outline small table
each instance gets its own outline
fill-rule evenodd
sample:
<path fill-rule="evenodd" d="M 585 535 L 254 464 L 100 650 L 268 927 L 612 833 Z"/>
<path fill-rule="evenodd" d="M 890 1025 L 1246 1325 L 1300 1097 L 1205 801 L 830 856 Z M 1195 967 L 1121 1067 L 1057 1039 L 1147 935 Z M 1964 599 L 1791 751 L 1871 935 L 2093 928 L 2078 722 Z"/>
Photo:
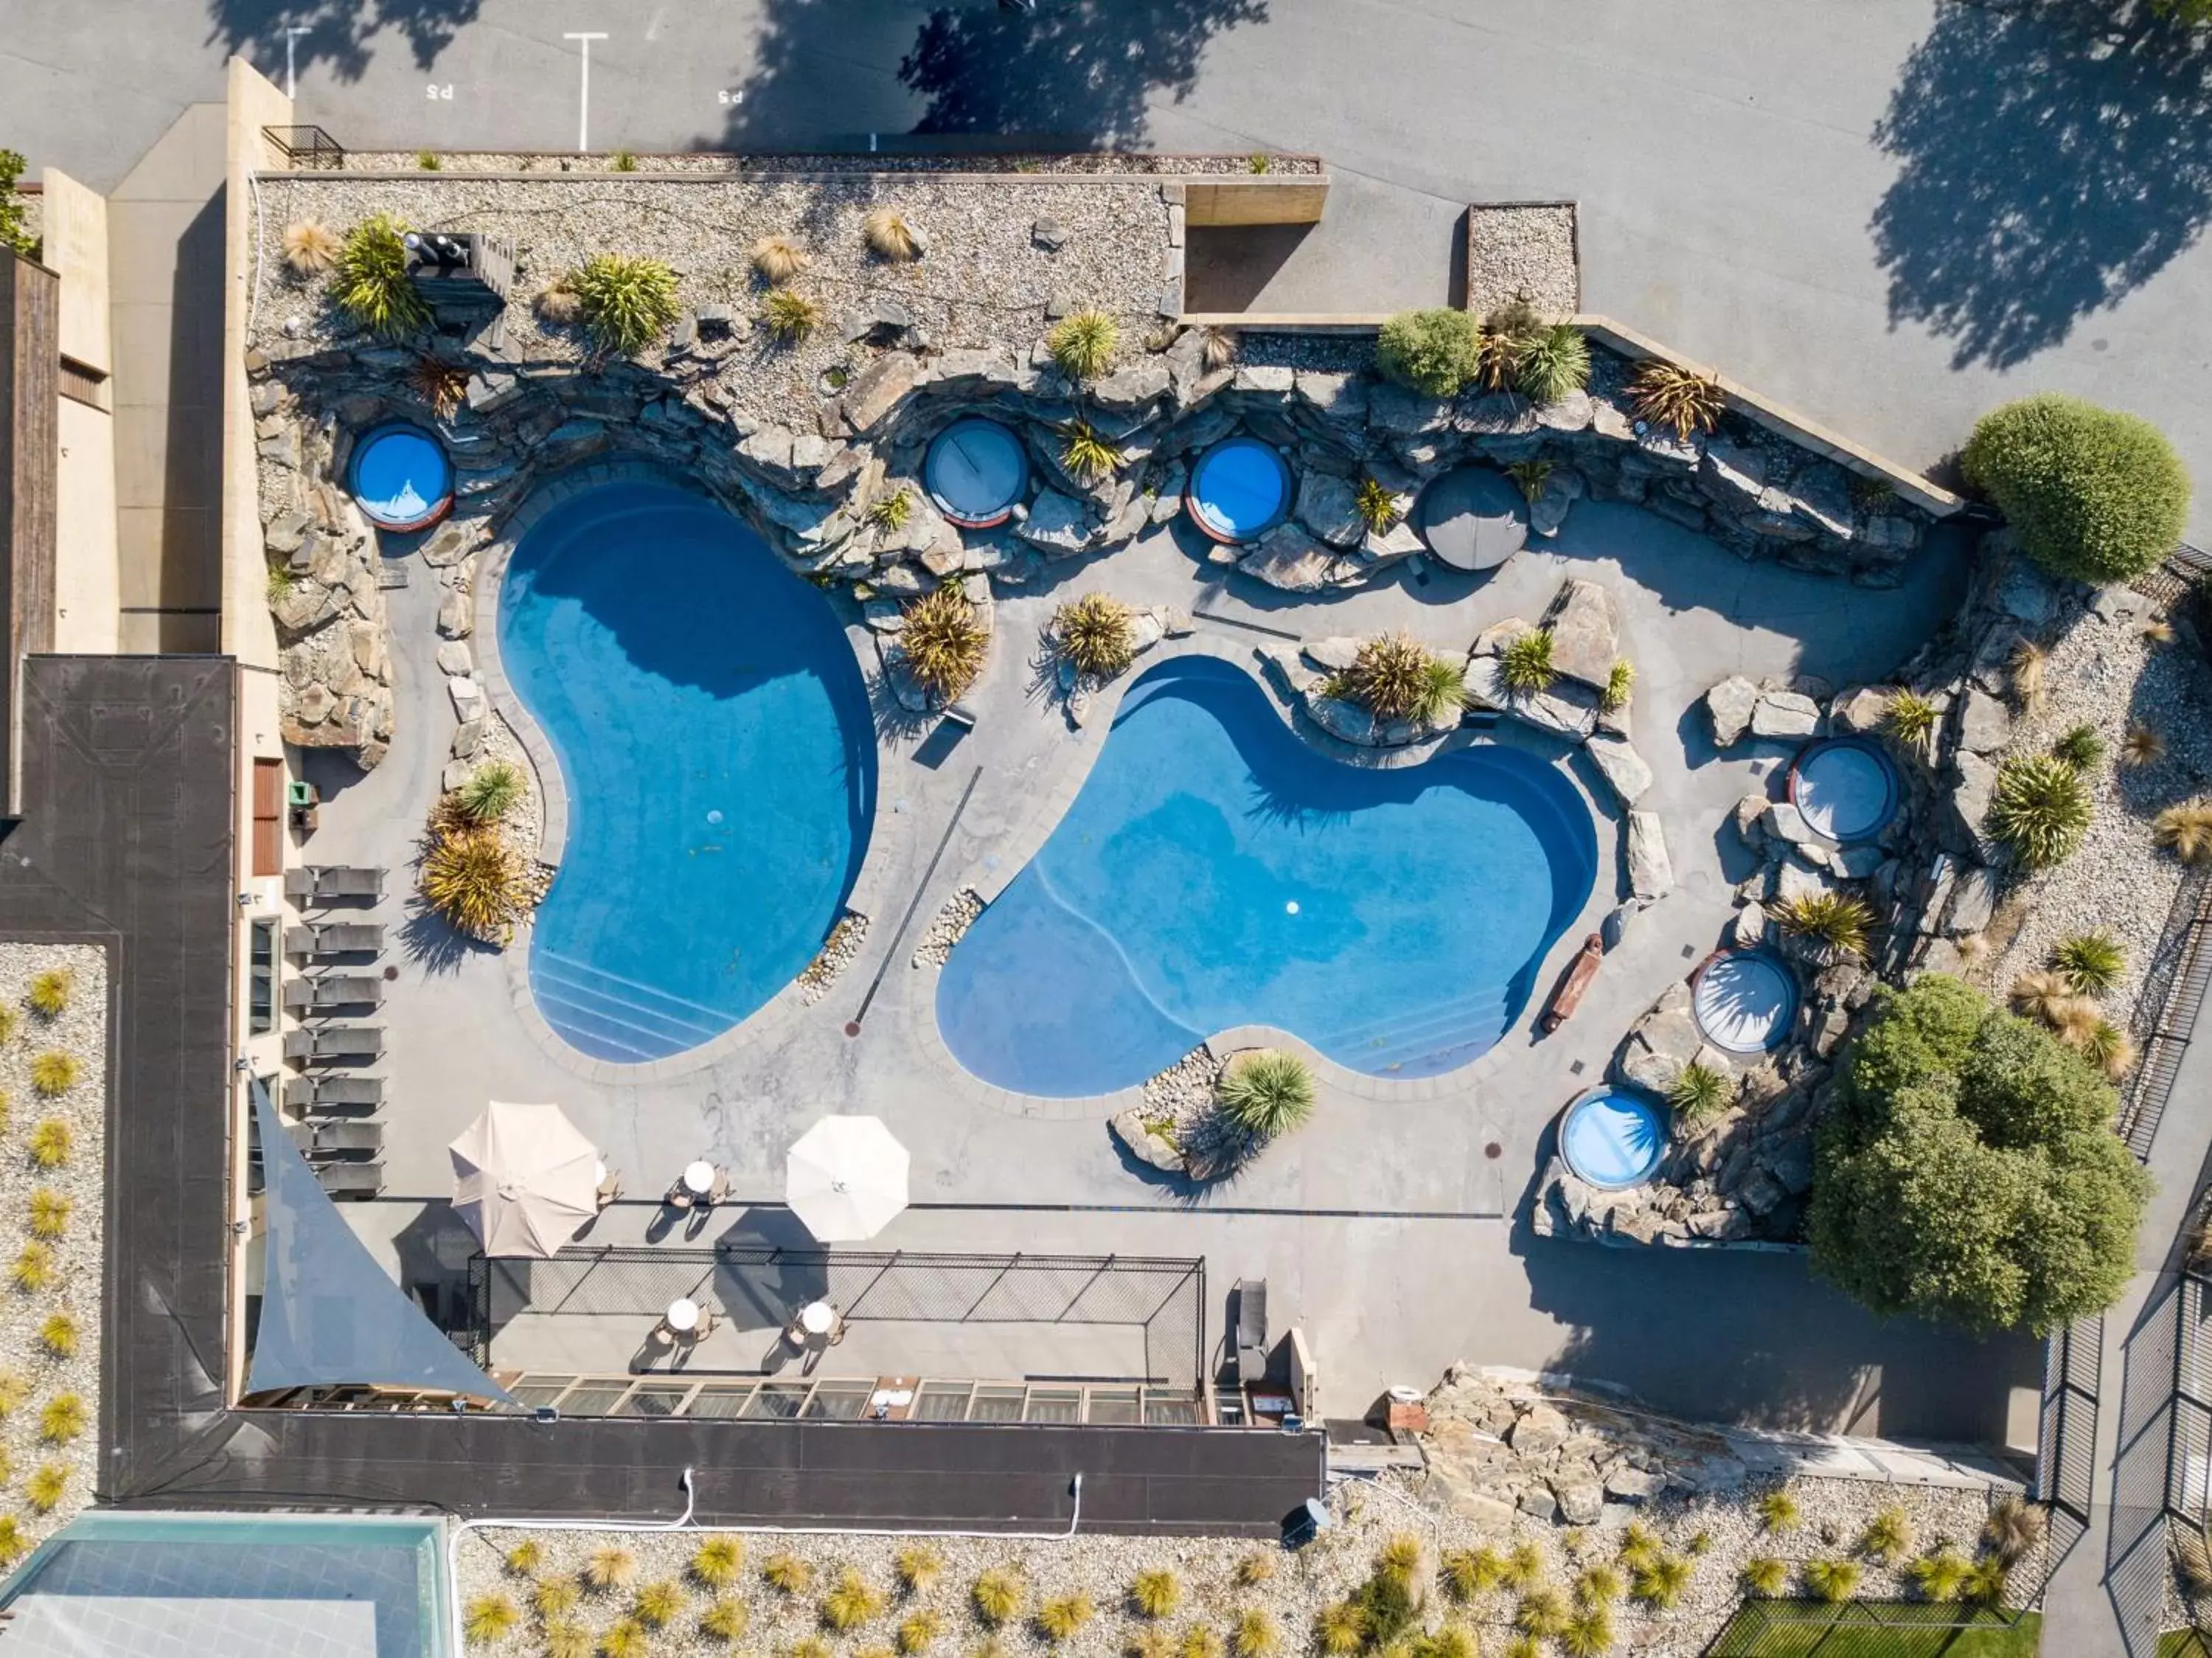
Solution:
<path fill-rule="evenodd" d="M 689 1335 L 696 1331 L 700 1322 L 701 1309 L 698 1304 L 689 1298 L 679 1298 L 668 1304 L 664 1318 L 668 1327 L 679 1336 Z"/>
<path fill-rule="evenodd" d="M 695 1198 L 704 1198 L 709 1196 L 713 1188 L 714 1171 L 712 1164 L 702 1159 L 686 1165 L 681 1178 L 684 1189 Z"/>
<path fill-rule="evenodd" d="M 824 1301 L 808 1303 L 801 1310 L 798 1319 L 801 1330 L 811 1338 L 819 1338 L 829 1336 L 836 1327 L 838 1321 L 836 1309 Z"/>

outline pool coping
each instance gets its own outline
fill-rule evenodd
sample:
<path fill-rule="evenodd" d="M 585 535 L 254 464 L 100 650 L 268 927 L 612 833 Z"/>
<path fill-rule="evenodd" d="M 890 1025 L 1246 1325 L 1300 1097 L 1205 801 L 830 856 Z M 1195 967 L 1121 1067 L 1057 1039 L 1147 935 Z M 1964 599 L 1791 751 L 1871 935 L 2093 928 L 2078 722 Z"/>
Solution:
<path fill-rule="evenodd" d="M 553 508 L 611 483 L 647 483 L 673 488 L 723 509 L 750 531 L 750 521 L 719 497 L 665 466 L 639 457 L 617 457 L 583 463 L 546 478 L 476 552 L 477 566 L 471 586 L 471 633 L 476 673 L 489 709 L 507 722 L 536 772 L 545 817 L 538 861 L 557 871 L 568 833 L 568 794 L 556 752 L 511 684 L 498 645 L 499 607 L 508 563 L 524 535 Z M 785 1029 L 795 1016 L 815 1005 L 797 975 L 749 1015 L 704 1043 L 653 1060 L 620 1062 L 599 1059 L 576 1048 L 552 1027 L 538 1007 L 529 977 L 528 945 L 535 912 L 502 950 L 511 1004 L 532 1041 L 565 1070 L 596 1082 L 616 1085 L 671 1080 L 698 1073 L 752 1050 Z M 896 814 L 890 792 L 883 786 L 881 737 L 871 725 L 878 765 L 873 808 L 860 868 L 829 923 L 831 930 L 848 911 L 873 917 L 889 885 L 888 861 L 876 855 Z M 841 618 L 842 632 L 865 686 L 875 656 L 866 626 Z M 823 601 L 836 609 L 836 598 L 825 593 Z"/>

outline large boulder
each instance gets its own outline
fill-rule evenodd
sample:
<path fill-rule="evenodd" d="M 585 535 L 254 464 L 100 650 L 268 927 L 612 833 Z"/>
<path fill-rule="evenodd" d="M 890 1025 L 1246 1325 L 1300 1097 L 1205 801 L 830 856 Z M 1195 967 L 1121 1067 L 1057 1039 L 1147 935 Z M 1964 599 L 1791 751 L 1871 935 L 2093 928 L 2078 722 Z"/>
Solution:
<path fill-rule="evenodd" d="M 1629 812 L 1626 852 L 1631 888 L 1634 896 L 1647 902 L 1655 901 L 1672 891 L 1674 874 L 1662 822 L 1657 813 L 1633 808 Z"/>
<path fill-rule="evenodd" d="M 1710 689 L 1705 698 L 1717 747 L 1726 749 L 1739 742 L 1749 728 L 1759 700 L 1759 688 L 1742 675 L 1732 675 Z"/>
<path fill-rule="evenodd" d="M 1750 729 L 1754 737 L 1788 740 L 1810 737 L 1818 731 L 1821 717 L 1820 705 L 1811 698 L 1794 692 L 1769 690 L 1761 692 L 1751 716 Z"/>
<path fill-rule="evenodd" d="M 1336 572 L 1337 556 L 1334 550 L 1295 524 L 1285 524 L 1272 531 L 1237 562 L 1240 571 L 1279 590 L 1302 594 L 1319 591 L 1329 585 Z"/>
<path fill-rule="evenodd" d="M 1348 550 L 1359 546 L 1368 527 L 1358 508 L 1358 485 L 1350 479 L 1309 468 L 1301 478 L 1297 491 L 1295 516 L 1315 536 L 1334 546 Z"/>
<path fill-rule="evenodd" d="M 1559 673 L 1599 689 L 1605 687 L 1618 655 L 1618 616 L 1612 597 L 1604 587 L 1591 581 L 1571 577 L 1564 583 L 1546 614 L 1545 624 L 1553 635 L 1553 661 Z"/>
<path fill-rule="evenodd" d="M 1623 808 L 1632 807 L 1655 781 L 1651 767 L 1626 739 L 1595 732 L 1589 739 L 1585 747 L 1605 781 Z"/>

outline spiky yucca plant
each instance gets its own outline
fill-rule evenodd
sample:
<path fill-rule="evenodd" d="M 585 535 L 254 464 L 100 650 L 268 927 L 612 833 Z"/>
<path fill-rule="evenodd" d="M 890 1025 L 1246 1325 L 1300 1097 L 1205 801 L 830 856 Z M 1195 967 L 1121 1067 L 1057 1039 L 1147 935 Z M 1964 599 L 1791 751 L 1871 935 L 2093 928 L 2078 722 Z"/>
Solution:
<path fill-rule="evenodd" d="M 1541 497 L 1555 469 L 1554 463 L 1547 460 L 1534 459 L 1509 464 L 1503 469 L 1519 489 L 1526 502 L 1533 505 Z"/>
<path fill-rule="evenodd" d="M 779 288 L 769 293 L 763 304 L 763 319 L 769 336 L 778 344 L 793 346 L 804 341 L 822 326 L 824 313 L 820 303 L 813 298 L 787 288 Z"/>
<path fill-rule="evenodd" d="M 2155 841 L 2160 847 L 2172 851 L 2185 863 L 2196 864 L 2212 857 L 2212 802 L 2197 802 L 2167 807 L 2156 816 L 2154 826 Z"/>
<path fill-rule="evenodd" d="M 769 235 L 753 242 L 749 254 L 751 268 L 765 283 L 779 287 L 787 283 L 806 267 L 808 258 L 794 240 L 782 235 Z"/>
<path fill-rule="evenodd" d="M 30 1066 L 30 1079 L 34 1092 L 45 1098 L 54 1098 L 64 1094 L 76 1084 L 80 1074 L 79 1064 L 73 1055 L 63 1050 L 53 1050 L 36 1055 Z"/>
<path fill-rule="evenodd" d="M 922 243 L 903 215 L 893 207 L 881 206 L 870 210 L 862 222 L 863 236 L 869 248 L 878 257 L 891 262 L 910 262 L 921 257 Z"/>
<path fill-rule="evenodd" d="M 1629 385 L 1629 392 L 1635 415 L 1653 425 L 1665 427 L 1682 441 L 1713 430 L 1726 406 L 1726 394 L 1717 381 L 1665 360 L 1655 359 L 1645 363 Z"/>
<path fill-rule="evenodd" d="M 493 936 L 526 908 L 526 875 L 520 859 L 495 832 L 467 829 L 441 833 L 425 855 L 421 867 L 420 891 L 429 907 L 460 930 L 478 936 Z"/>
<path fill-rule="evenodd" d="M 1616 713 L 1628 705 L 1632 698 L 1636 673 L 1633 663 L 1625 657 L 1615 660 L 1609 671 L 1607 683 L 1601 693 L 1599 705 L 1601 712 Z"/>
<path fill-rule="evenodd" d="M 1684 1066 L 1668 1090 L 1668 1100 L 1680 1122 L 1694 1127 L 1725 1110 L 1735 1093 L 1734 1081 L 1717 1069 L 1694 1061 Z"/>
<path fill-rule="evenodd" d="M 339 238 L 319 220 L 306 219 L 288 225 L 283 235 L 283 253 L 287 265 L 295 275 L 304 278 L 321 274 L 330 270 L 339 258 L 343 245 Z"/>
<path fill-rule="evenodd" d="M 676 322 L 680 313 L 676 273 L 664 262 L 649 257 L 603 253 L 586 260 L 572 277 L 584 324 L 600 350 L 634 357 Z"/>
<path fill-rule="evenodd" d="M 1553 661 L 1553 637 L 1548 629 L 1537 628 L 1516 636 L 1499 653 L 1500 675 L 1508 690 L 1526 694 L 1547 690 L 1557 676 Z"/>
<path fill-rule="evenodd" d="M 1111 364 L 1119 342 L 1118 324 L 1111 314 L 1093 308 L 1070 313 L 1052 326 L 1046 336 L 1046 345 L 1056 366 L 1068 378 L 1083 381 L 1103 375 Z"/>
<path fill-rule="evenodd" d="M 1371 533 L 1385 533 L 1398 522 L 1403 515 L 1401 498 L 1372 477 L 1363 479 L 1355 494 L 1354 508 L 1362 522 Z"/>
<path fill-rule="evenodd" d="M 2112 989 L 2125 969 L 2125 951 L 2110 935 L 2100 930 L 2070 936 L 2061 940 L 2052 951 L 2051 964 L 2063 976 L 2075 993 L 2099 996 Z"/>
<path fill-rule="evenodd" d="M 2013 757 L 2001 764 L 1986 820 L 1992 833 L 2027 869 L 2042 869 L 2063 861 L 2078 849 L 2089 825 L 2094 806 L 2087 785 L 2076 768 L 2053 756 L 2031 756 Z"/>
<path fill-rule="evenodd" d="M 1539 405 L 1553 404 L 1587 386 L 1590 372 L 1590 357 L 1583 332 L 1571 324 L 1559 323 L 1539 328 L 1529 334 L 1521 349 L 1514 371 L 1515 388 Z"/>
<path fill-rule="evenodd" d="M 1114 474 L 1123 462 L 1120 448 L 1099 435 L 1088 422 L 1076 418 L 1060 429 L 1062 443 L 1060 459 L 1062 466 L 1080 483 L 1090 485 Z"/>
<path fill-rule="evenodd" d="M 875 527 L 894 533 L 902 530 L 912 517 L 915 504 L 913 492 L 902 486 L 870 503 L 866 515 L 866 521 Z"/>
<path fill-rule="evenodd" d="M 1863 957 L 1874 915 L 1865 902 L 1834 891 L 1824 891 L 1778 902 L 1770 911 L 1787 935 L 1808 938 L 1839 957 L 1856 959 Z"/>
<path fill-rule="evenodd" d="M 471 824 L 484 826 L 498 823 L 522 798 L 527 787 L 520 768 L 504 761 L 490 761 L 479 765 L 454 794 L 455 809 Z"/>
<path fill-rule="evenodd" d="M 1133 612 L 1109 595 L 1094 593 L 1079 597 L 1059 607 L 1052 619 L 1049 631 L 1055 652 L 1081 674 L 1103 680 L 1124 671 L 1133 659 L 1135 648 Z"/>
<path fill-rule="evenodd" d="M 957 587 L 942 586 L 905 606 L 904 625 L 897 637 L 900 653 L 915 680 L 928 692 L 944 701 L 955 700 L 972 685 L 985 661 L 990 639 L 974 607 Z"/>
<path fill-rule="evenodd" d="M 411 393 L 429 407 L 436 419 L 446 420 L 456 413 L 467 390 L 471 372 L 463 366 L 449 363 L 429 353 L 418 353 L 407 371 L 406 382 Z"/>
<path fill-rule="evenodd" d="M 338 307 L 360 325 L 380 335 L 400 337 L 429 323 L 429 308 L 408 278 L 404 223 L 390 215 L 376 214 L 356 226 L 346 235 L 337 259 L 333 297 Z"/>
<path fill-rule="evenodd" d="M 1900 744 L 1915 750 L 1923 747 L 1935 728 L 1938 716 L 1938 708 L 1931 699 L 1910 688 L 1901 688 L 1889 694 L 1882 716 L 1883 728 Z"/>
<path fill-rule="evenodd" d="M 1266 1140 L 1296 1130 L 1310 1118 L 1315 1100 L 1314 1082 L 1310 1068 L 1299 1056 L 1279 1050 L 1256 1049 L 1232 1057 L 1214 1088 L 1217 1104 L 1225 1116 L 1243 1133 Z"/>
<path fill-rule="evenodd" d="M 1407 633 L 1395 633 L 1372 637 L 1360 643 L 1352 665 L 1335 680 L 1331 691 L 1358 704 L 1382 721 L 1417 719 L 1434 725 L 1455 714 L 1465 700 L 1461 671 L 1455 665 L 1435 656 Z"/>

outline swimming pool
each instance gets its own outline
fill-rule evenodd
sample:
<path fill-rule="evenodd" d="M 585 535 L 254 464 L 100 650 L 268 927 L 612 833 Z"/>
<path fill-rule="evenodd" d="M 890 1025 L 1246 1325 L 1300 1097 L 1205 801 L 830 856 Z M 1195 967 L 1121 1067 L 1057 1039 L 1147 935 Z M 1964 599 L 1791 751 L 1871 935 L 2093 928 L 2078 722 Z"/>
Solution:
<path fill-rule="evenodd" d="M 1292 1033 L 1347 1068 L 1401 1078 L 1435 1075 L 1467 1063 L 1495 1044 L 1523 1008 L 1545 954 L 1580 912 L 1596 880 L 1598 844 L 1588 806 L 1555 768 L 1514 748 L 1476 746 L 1393 771 L 1348 767 L 1315 752 L 1290 731 L 1250 676 L 1225 662 L 1193 656 L 1159 665 L 1132 686 L 1085 787 L 1037 856 L 979 917 L 950 957 L 937 992 L 939 1025 L 953 1055 L 975 1076 L 1012 1090 L 1062 1098 L 1103 1093 L 1140 1082 L 1224 1027 L 1261 1022 Z"/>
<path fill-rule="evenodd" d="M 738 521 L 713 503 L 665 485 L 611 483 L 560 503 L 526 532 L 507 566 L 498 612 L 498 645 L 506 675 L 557 753 L 570 804 L 560 869 L 532 929 L 529 975 L 540 1012 L 566 1041 L 594 1058 L 641 1062 L 690 1049 L 748 1017 L 811 961 L 849 892 L 864 854 L 876 787 L 873 725 L 855 657 L 831 608 Z"/>

